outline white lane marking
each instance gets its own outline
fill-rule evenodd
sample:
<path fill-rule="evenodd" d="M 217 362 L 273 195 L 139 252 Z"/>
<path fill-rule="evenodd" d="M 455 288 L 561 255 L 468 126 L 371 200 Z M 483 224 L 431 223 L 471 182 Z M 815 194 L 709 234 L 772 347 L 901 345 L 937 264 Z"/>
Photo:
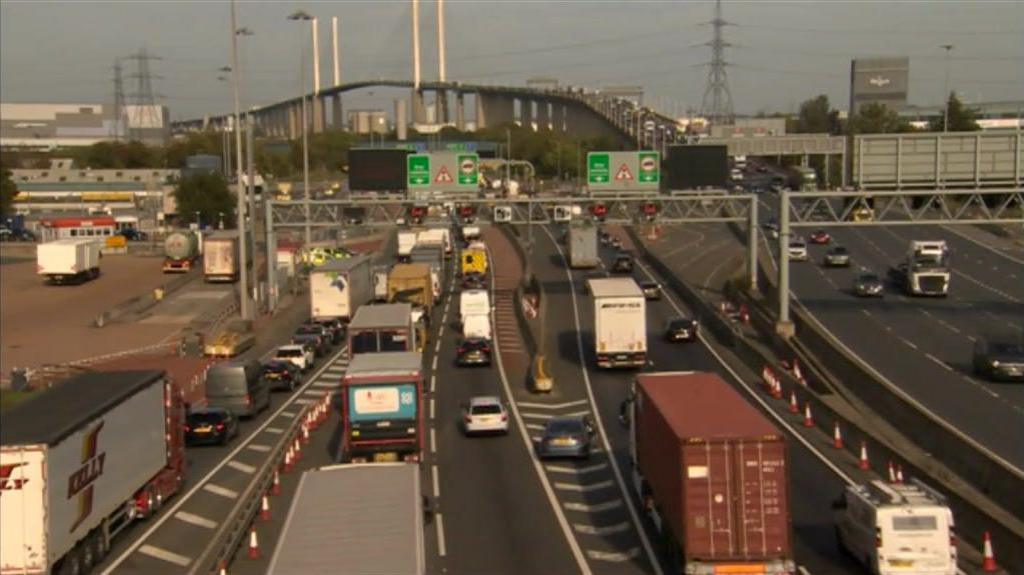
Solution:
<path fill-rule="evenodd" d="M 545 409 L 561 409 L 579 405 L 584 405 L 588 402 L 585 398 L 579 400 L 556 404 L 547 404 L 539 403 L 521 402 L 517 403 L 522 407 Z"/>
<path fill-rule="evenodd" d="M 228 462 L 228 466 L 242 472 L 250 475 L 256 471 L 256 467 L 236 460 L 232 460 Z"/>
<path fill-rule="evenodd" d="M 139 552 L 152 557 L 184 567 L 188 566 L 191 562 L 191 558 L 157 547 L 148 544 L 141 546 L 138 550 Z"/>
<path fill-rule="evenodd" d="M 439 329 L 438 336 L 439 339 L 443 338 L 445 332 L 446 326 L 447 325 L 442 324 Z M 445 319 L 447 318 L 442 318 Z"/>
<path fill-rule="evenodd" d="M 296 413 L 295 412 L 287 411 L 280 411 L 278 415 L 282 417 L 292 418 L 295 417 Z"/>
<path fill-rule="evenodd" d="M 435 520 L 438 542 L 438 549 L 440 557 L 445 557 L 447 552 L 443 524 L 443 518 L 441 513 L 437 513 L 435 516 Z"/>
<path fill-rule="evenodd" d="M 860 311 L 866 316 L 869 317 L 871 317 L 871 313 L 867 310 L 862 308 Z"/>
<path fill-rule="evenodd" d="M 557 482 L 554 483 L 555 488 L 565 491 L 569 491 L 585 493 L 615 487 L 614 480 L 607 480 L 585 485 L 571 483 Z"/>
<path fill-rule="evenodd" d="M 575 511 L 587 513 L 597 513 L 614 509 L 621 507 L 623 503 L 621 499 L 616 499 L 606 502 L 590 504 L 584 503 L 568 502 L 564 503 L 564 508 L 570 511 Z"/>
<path fill-rule="evenodd" d="M 436 430 L 432 427 L 430 431 L 430 443 L 431 453 L 436 453 Z"/>
<path fill-rule="evenodd" d="M 309 396 L 311 395 L 319 397 L 322 396 L 323 392 L 315 389 L 309 389 L 305 391 L 304 391 L 302 395 Z"/>
<path fill-rule="evenodd" d="M 271 451 L 271 446 L 261 444 L 251 443 L 246 448 L 252 451 L 260 452 L 261 453 L 265 453 Z"/>
<path fill-rule="evenodd" d="M 552 419 L 556 416 L 552 414 L 540 413 L 534 413 L 524 412 L 521 416 L 526 418 L 541 419 Z"/>
<path fill-rule="evenodd" d="M 441 342 L 442 341 L 438 340 L 435 345 L 435 355 L 439 353 L 440 351 L 441 346 Z"/>
<path fill-rule="evenodd" d="M 526 423 L 525 425 L 527 429 L 537 430 L 541 430 L 541 431 L 545 429 L 545 425 L 541 424 L 533 423 Z"/>
<path fill-rule="evenodd" d="M 437 465 L 432 465 L 433 494 L 434 498 L 438 499 L 440 496 L 439 473 Z"/>
<path fill-rule="evenodd" d="M 901 341 L 902 341 L 907 345 L 912 348 L 916 350 L 918 349 L 918 346 L 909 340 L 905 338 L 900 337 Z"/>
<path fill-rule="evenodd" d="M 577 532 L 590 535 L 605 536 L 614 534 L 629 530 L 631 525 L 628 522 L 624 521 L 616 524 L 601 526 L 596 526 L 588 524 L 577 523 L 573 525 Z M 632 548 L 636 551 L 639 552 L 639 548 Z M 588 554 L 592 552 L 588 551 Z"/>
<path fill-rule="evenodd" d="M 553 472 L 575 474 L 587 474 L 606 469 L 608 467 L 607 463 L 600 463 L 598 464 L 582 467 L 574 467 L 554 465 L 548 465 L 544 467 L 550 472 Z"/>
<path fill-rule="evenodd" d="M 431 374 L 430 385 L 430 392 L 434 392 L 436 388 L 436 375 Z"/>
<path fill-rule="evenodd" d="M 226 455 L 224 459 L 197 482 L 189 491 L 178 497 L 176 503 L 163 515 L 155 518 L 147 530 L 140 535 L 137 540 L 111 562 L 101 575 L 110 575 L 133 553 L 140 548 L 149 537 L 158 529 L 196 493 L 201 489 L 209 491 L 206 484 L 211 478 L 225 466 L 230 459 L 238 455 L 252 439 L 265 430 L 271 433 L 283 433 L 284 430 L 270 426 L 271 422 L 287 408 L 291 406 L 291 400 L 286 400 L 284 404 L 261 425 L 252 431 L 248 437 L 230 453 Z M 347 347 L 343 347 L 338 351 L 338 355 L 343 354 L 347 351 Z M 314 374 L 314 379 L 319 376 L 321 371 Z M 307 383 L 301 389 L 311 385 Z"/>
<path fill-rule="evenodd" d="M 338 382 L 318 381 L 314 383 L 313 382 L 312 387 L 321 388 L 319 389 L 335 388 L 339 386 Z"/>
<path fill-rule="evenodd" d="M 954 370 L 941 360 L 935 356 L 930 353 L 925 352 L 925 356 L 932 361 L 942 367 L 951 372 Z"/>
<path fill-rule="evenodd" d="M 432 371 L 436 371 L 437 370 L 438 362 L 438 356 L 435 355 L 432 362 Z"/>
<path fill-rule="evenodd" d="M 503 390 L 511 412 L 517 423 L 516 427 L 535 471 L 558 523 L 580 571 L 581 575 L 593 575 L 590 567 L 577 540 L 573 534 L 568 521 L 548 478 L 538 458 L 533 444 L 524 424 L 523 417 L 515 400 L 502 359 L 500 338 L 495 338 L 494 342 L 496 363 Z M 489 273 L 491 277 L 490 288 L 492 300 L 496 300 L 495 287 L 495 275 L 494 266 L 490 266 Z M 496 319 L 497 309 L 491 311 L 492 322 Z M 488 258 L 494 255 L 488 249 Z"/>
<path fill-rule="evenodd" d="M 1021 300 L 1001 290 L 975 279 L 969 275 L 952 268 L 952 273 L 961 277 L 981 287 L 999 295 L 1008 300 L 1015 303 L 1020 303 Z"/>
<path fill-rule="evenodd" d="M 550 230 L 546 226 L 542 228 L 554 246 L 562 261 L 569 282 L 570 294 L 573 307 L 576 341 L 580 367 L 592 413 L 596 414 L 593 421 L 596 423 L 600 444 L 606 452 L 611 452 L 611 447 L 606 434 L 602 418 L 598 409 L 589 375 L 589 371 L 584 364 L 585 353 L 583 347 L 582 331 L 576 286 L 564 252 L 555 240 Z M 663 575 L 660 560 L 656 555 L 633 502 L 629 497 L 629 492 L 622 473 L 615 458 L 610 456 L 614 476 L 628 509 L 632 522 L 644 548 L 647 559 L 656 575 Z"/>
<path fill-rule="evenodd" d="M 435 419 L 435 399 L 431 397 L 430 402 L 430 419 L 433 420 Z"/>
<path fill-rule="evenodd" d="M 213 529 L 217 527 L 218 523 L 217 522 L 201 516 L 184 511 L 180 511 L 174 514 L 175 518 L 184 522 L 209 529 Z"/>
<path fill-rule="evenodd" d="M 633 559 L 640 554 L 640 547 L 635 547 L 623 552 L 609 552 L 594 550 L 587 550 L 586 552 L 590 559 L 619 563 Z"/>
<path fill-rule="evenodd" d="M 211 483 L 207 483 L 202 486 L 203 490 L 226 498 L 233 499 L 237 498 L 238 494 L 236 491 Z"/>
<path fill-rule="evenodd" d="M 298 405 L 311 405 L 317 403 L 318 400 L 316 400 L 305 398 L 300 398 L 295 400 L 294 399 L 294 403 Z"/>
<path fill-rule="evenodd" d="M 582 410 L 584 411 L 569 412 L 564 414 L 564 416 L 569 417 L 574 417 L 588 415 L 591 413 L 589 410 Z"/>
<path fill-rule="evenodd" d="M 263 430 L 268 433 L 275 434 L 280 434 L 284 433 L 285 430 L 281 428 L 273 427 L 267 427 Z"/>

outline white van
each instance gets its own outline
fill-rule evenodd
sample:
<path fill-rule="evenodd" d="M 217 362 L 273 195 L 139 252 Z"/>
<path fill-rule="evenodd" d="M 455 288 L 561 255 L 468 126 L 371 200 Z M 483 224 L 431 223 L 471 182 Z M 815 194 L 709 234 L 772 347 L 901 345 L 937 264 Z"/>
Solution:
<path fill-rule="evenodd" d="M 490 307 L 489 292 L 483 289 L 464 290 L 460 295 L 460 309 L 460 322 L 465 322 L 465 318 L 470 315 L 489 315 L 491 310 Z"/>
<path fill-rule="evenodd" d="M 847 487 L 842 496 L 834 505 L 836 537 L 840 547 L 867 566 L 869 572 L 885 575 L 955 575 L 957 571 L 957 552 L 955 544 L 953 516 L 942 494 L 914 479 L 908 485 L 895 485 L 876 480 L 868 484 Z"/>

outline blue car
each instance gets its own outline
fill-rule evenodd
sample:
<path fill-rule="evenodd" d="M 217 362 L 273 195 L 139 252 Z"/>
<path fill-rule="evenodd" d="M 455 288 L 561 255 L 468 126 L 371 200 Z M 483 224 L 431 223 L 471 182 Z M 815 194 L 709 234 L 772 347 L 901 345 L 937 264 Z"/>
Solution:
<path fill-rule="evenodd" d="M 543 435 L 537 445 L 538 457 L 543 459 L 552 458 L 574 458 L 587 459 L 590 455 L 592 438 L 595 432 L 594 426 L 588 416 L 580 416 L 552 419 L 547 422 Z"/>

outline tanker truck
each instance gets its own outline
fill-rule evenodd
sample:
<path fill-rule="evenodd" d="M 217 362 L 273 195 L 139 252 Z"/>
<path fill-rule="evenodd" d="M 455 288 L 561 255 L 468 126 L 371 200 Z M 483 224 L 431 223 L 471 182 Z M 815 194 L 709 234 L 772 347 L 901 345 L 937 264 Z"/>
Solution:
<path fill-rule="evenodd" d="M 163 266 L 163 273 L 186 273 L 191 270 L 201 252 L 201 236 L 198 232 L 189 230 L 171 232 L 166 238 L 164 243 L 165 255 Z"/>

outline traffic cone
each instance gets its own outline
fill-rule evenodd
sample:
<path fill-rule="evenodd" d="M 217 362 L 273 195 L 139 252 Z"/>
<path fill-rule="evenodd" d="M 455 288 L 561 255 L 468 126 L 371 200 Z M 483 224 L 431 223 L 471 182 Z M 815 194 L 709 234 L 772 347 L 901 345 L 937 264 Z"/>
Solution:
<path fill-rule="evenodd" d="M 870 466 L 867 449 L 866 442 L 862 441 L 860 447 L 860 451 L 858 463 L 858 468 L 862 470 L 869 470 Z"/>
<path fill-rule="evenodd" d="M 770 368 L 765 364 L 762 371 L 762 378 L 764 382 L 766 387 L 770 390 L 773 386 L 773 382 L 772 380 Z"/>
<path fill-rule="evenodd" d="M 844 449 L 844 444 L 839 423 L 837 420 L 834 424 L 834 430 L 833 445 L 835 449 Z"/>
<path fill-rule="evenodd" d="M 248 557 L 251 559 L 258 559 L 262 556 L 259 548 L 257 535 L 256 528 L 252 527 L 250 531 L 249 543 L 248 550 Z"/>
<path fill-rule="evenodd" d="M 888 463 L 888 474 L 890 483 L 896 483 L 895 467 L 891 459 Z"/>
<path fill-rule="evenodd" d="M 301 428 L 301 444 L 308 445 L 310 440 L 309 433 L 309 425 L 303 424 Z"/>
<path fill-rule="evenodd" d="M 293 458 L 292 448 L 293 447 L 289 446 L 285 454 L 284 460 L 284 464 L 283 468 L 286 473 L 291 471 L 294 463 Z"/>
<path fill-rule="evenodd" d="M 220 561 L 218 567 L 218 575 L 227 575 L 227 566 L 225 561 Z"/>
<path fill-rule="evenodd" d="M 293 459 L 296 462 L 301 459 L 301 441 L 297 436 L 294 440 Z"/>
<path fill-rule="evenodd" d="M 280 495 L 281 491 L 280 479 L 279 472 L 275 469 L 271 490 L 271 494 L 277 496 L 275 495 Z"/>
<path fill-rule="evenodd" d="M 998 571 L 998 566 L 995 559 L 990 534 L 987 530 L 984 535 L 983 563 L 982 567 L 984 572 L 994 572 Z"/>
<path fill-rule="evenodd" d="M 901 465 L 897 464 L 896 469 L 896 483 L 898 484 L 902 484 L 904 483 L 904 479 Z"/>
<path fill-rule="evenodd" d="M 791 390 L 789 406 L 789 411 L 795 414 L 799 413 L 799 407 L 797 401 L 796 395 L 794 390 Z"/>
<path fill-rule="evenodd" d="M 805 402 L 804 417 L 803 426 L 808 428 L 815 427 L 811 412 L 811 408 L 809 402 Z"/>
<path fill-rule="evenodd" d="M 271 517 L 269 504 L 269 500 L 267 496 L 263 494 L 261 504 L 260 516 L 263 521 L 269 521 Z"/>

